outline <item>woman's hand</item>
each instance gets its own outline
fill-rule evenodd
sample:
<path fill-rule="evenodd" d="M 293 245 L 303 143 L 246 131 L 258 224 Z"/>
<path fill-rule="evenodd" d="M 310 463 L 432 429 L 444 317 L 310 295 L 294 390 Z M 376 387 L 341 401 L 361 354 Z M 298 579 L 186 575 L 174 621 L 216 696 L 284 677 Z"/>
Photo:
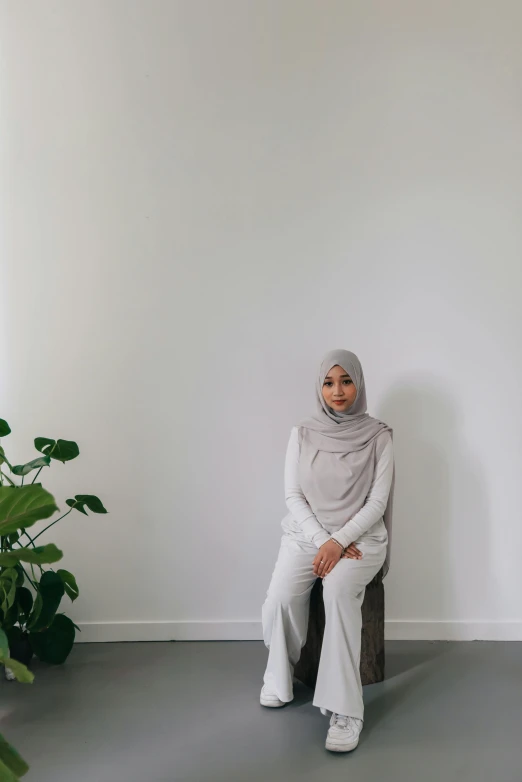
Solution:
<path fill-rule="evenodd" d="M 330 572 L 340 559 L 343 554 L 343 550 L 339 544 L 333 541 L 326 541 L 320 548 L 313 562 L 313 570 L 314 574 L 322 578 L 323 578 Z"/>
<path fill-rule="evenodd" d="M 342 558 L 357 559 L 361 559 L 362 555 L 361 551 L 356 547 L 355 543 L 353 543 L 343 550 Z"/>

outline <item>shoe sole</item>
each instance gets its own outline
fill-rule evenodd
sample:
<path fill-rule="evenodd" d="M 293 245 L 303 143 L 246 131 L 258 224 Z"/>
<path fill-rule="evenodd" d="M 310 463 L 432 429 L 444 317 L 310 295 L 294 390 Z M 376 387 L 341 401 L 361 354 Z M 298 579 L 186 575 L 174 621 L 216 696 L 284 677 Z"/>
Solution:
<path fill-rule="evenodd" d="M 283 702 L 276 698 L 264 698 L 261 694 L 260 699 L 260 705 L 270 708 L 281 708 L 287 705 L 289 703 L 292 701 L 287 702 Z"/>
<path fill-rule="evenodd" d="M 328 751 L 337 752 L 339 753 L 352 751 L 358 746 L 359 740 L 358 738 L 354 743 L 346 745 L 347 744 L 338 744 L 330 743 L 327 739 L 325 747 Z"/>
<path fill-rule="evenodd" d="M 271 701 L 260 700 L 260 704 L 265 707 L 272 708 L 281 708 L 283 707 L 287 704 L 283 702 Z"/>

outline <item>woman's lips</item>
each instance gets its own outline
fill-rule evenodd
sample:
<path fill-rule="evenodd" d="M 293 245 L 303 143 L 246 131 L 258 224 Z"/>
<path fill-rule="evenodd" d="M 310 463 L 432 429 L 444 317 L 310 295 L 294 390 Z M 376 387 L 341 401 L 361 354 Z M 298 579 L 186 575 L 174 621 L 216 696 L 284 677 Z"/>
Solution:
<path fill-rule="evenodd" d="M 345 400 L 335 401 L 334 399 L 334 404 L 340 405 L 345 403 Z"/>

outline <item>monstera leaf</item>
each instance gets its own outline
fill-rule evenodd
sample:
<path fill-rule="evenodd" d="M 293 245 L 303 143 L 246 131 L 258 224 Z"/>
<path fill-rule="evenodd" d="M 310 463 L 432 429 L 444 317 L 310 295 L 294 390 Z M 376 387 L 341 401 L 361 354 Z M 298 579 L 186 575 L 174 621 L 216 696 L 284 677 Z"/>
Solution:
<path fill-rule="evenodd" d="M 61 579 L 64 585 L 65 592 L 71 600 L 73 602 L 79 595 L 79 589 L 75 578 L 73 574 L 68 571 L 63 569 L 58 569 L 57 574 Z"/>
<path fill-rule="evenodd" d="M 34 442 L 36 450 L 53 459 L 60 461 L 64 463 L 73 459 L 79 455 L 79 449 L 77 443 L 60 439 L 57 441 L 47 438 L 36 438 Z"/>
<path fill-rule="evenodd" d="M 99 498 L 93 495 L 75 495 L 75 499 L 67 499 L 66 504 L 70 507 L 79 511 L 86 515 L 88 515 L 85 509 L 85 506 L 95 513 L 102 514 L 106 514 L 107 512 Z"/>

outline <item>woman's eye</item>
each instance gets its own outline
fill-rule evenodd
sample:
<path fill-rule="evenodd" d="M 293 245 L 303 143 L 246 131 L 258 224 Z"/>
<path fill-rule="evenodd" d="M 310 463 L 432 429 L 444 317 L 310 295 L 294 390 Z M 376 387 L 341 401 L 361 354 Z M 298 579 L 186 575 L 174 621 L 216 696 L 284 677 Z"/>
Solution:
<path fill-rule="evenodd" d="M 344 382 L 346 383 L 344 384 L 351 385 L 353 381 L 351 380 L 345 380 Z"/>
<path fill-rule="evenodd" d="M 330 386 L 333 384 L 329 381 L 327 382 L 325 382 L 324 385 L 326 386 Z"/>

